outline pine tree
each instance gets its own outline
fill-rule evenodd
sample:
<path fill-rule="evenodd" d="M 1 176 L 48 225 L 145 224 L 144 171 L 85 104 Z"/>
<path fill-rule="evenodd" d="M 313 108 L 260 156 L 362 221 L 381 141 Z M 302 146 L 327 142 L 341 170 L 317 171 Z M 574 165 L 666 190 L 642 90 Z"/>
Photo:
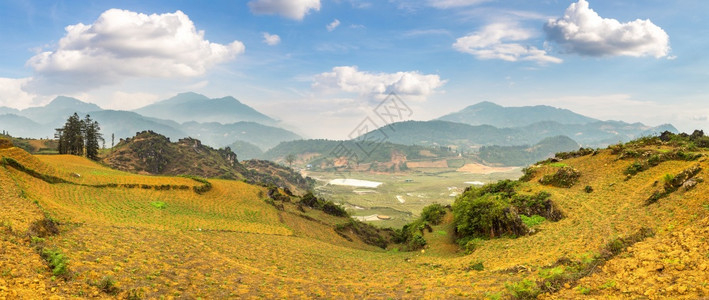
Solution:
<path fill-rule="evenodd" d="M 83 156 L 85 152 L 88 159 L 98 160 L 99 140 L 103 140 L 100 132 L 100 127 L 98 122 L 94 121 L 87 114 L 84 120 L 80 119 L 77 113 L 69 117 L 63 128 L 56 128 L 55 138 L 58 139 L 58 152 L 61 154 L 67 154 Z"/>
<path fill-rule="evenodd" d="M 98 160 L 99 140 L 102 140 L 101 134 L 99 133 L 100 129 L 99 123 L 91 119 L 89 115 L 86 115 L 84 120 L 82 121 L 84 138 L 85 139 L 86 157 L 92 160 Z"/>

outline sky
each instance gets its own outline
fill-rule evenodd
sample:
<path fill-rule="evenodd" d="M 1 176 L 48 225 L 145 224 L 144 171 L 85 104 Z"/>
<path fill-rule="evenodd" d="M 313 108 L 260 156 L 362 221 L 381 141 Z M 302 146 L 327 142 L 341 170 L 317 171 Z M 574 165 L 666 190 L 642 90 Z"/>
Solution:
<path fill-rule="evenodd" d="M 283 126 L 309 138 L 344 139 L 391 91 L 409 106 L 413 120 L 430 120 L 484 100 L 506 106 L 549 105 L 564 108 L 598 119 L 645 123 L 654 126 L 670 122 L 680 130 L 709 129 L 709 0 L 372 0 L 116 1 L 70 1 L 0 0 L 0 105 L 19 109 L 46 104 L 58 95 L 72 96 L 108 109 L 132 110 L 190 90 L 214 98 L 229 95 L 282 122 Z"/>

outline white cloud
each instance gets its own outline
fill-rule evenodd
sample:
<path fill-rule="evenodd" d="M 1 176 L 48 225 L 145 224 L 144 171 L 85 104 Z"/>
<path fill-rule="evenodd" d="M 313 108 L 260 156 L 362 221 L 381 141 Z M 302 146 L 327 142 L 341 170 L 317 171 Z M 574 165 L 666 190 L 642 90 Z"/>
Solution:
<path fill-rule="evenodd" d="M 335 19 L 335 20 L 327 25 L 326 28 L 329 32 L 331 32 L 337 28 L 340 24 L 340 21 L 337 19 Z"/>
<path fill-rule="evenodd" d="M 266 43 L 268 45 L 273 46 L 278 45 L 281 41 L 280 37 L 278 35 L 274 34 L 273 35 L 266 32 L 263 33 L 264 43 Z"/>
<path fill-rule="evenodd" d="M 408 72 L 384 73 L 373 73 L 361 71 L 355 66 L 341 66 L 332 68 L 332 72 L 325 72 L 314 76 L 312 87 L 317 90 L 354 93 L 365 96 L 380 98 L 391 92 L 408 97 L 407 99 L 424 100 L 435 92 L 439 88 L 445 84 L 446 80 L 441 80 L 438 75 L 430 75 L 422 74 L 416 71 Z"/>
<path fill-rule="evenodd" d="M 5 106 L 18 109 L 23 109 L 33 105 L 36 96 L 24 90 L 23 88 L 32 78 L 21 78 L 17 79 L 13 78 L 0 78 L 0 106 Z"/>
<path fill-rule="evenodd" d="M 523 45 L 517 42 L 525 41 L 533 37 L 533 33 L 526 29 L 517 27 L 515 24 L 501 23 L 494 23 L 486 26 L 481 30 L 472 34 L 457 39 L 453 46 L 453 48 L 460 52 L 471 54 L 480 59 L 499 59 L 507 61 L 533 61 L 540 64 L 551 63 L 562 63 L 561 59 L 547 55 L 546 51 L 533 46 Z"/>
<path fill-rule="evenodd" d="M 667 56 L 670 50 L 669 37 L 663 29 L 648 20 L 637 20 L 625 23 L 620 22 L 614 19 L 602 18 L 593 10 L 589 8 L 589 3 L 585 0 L 580 0 L 576 3 L 573 3 L 567 8 L 563 17 L 548 21 L 545 26 L 548 39 L 557 43 L 570 53 L 589 56 L 653 56 L 657 58 Z"/>
<path fill-rule="evenodd" d="M 105 109 L 130 110 L 136 109 L 156 102 L 161 99 L 160 95 L 140 92 L 133 93 L 118 91 L 116 91 L 111 94 L 110 98 L 110 102 L 106 105 Z M 89 97 L 79 98 L 84 99 Z"/>
<path fill-rule="evenodd" d="M 253 14 L 276 14 L 295 20 L 301 20 L 312 10 L 319 11 L 321 6 L 320 0 L 254 0 L 247 3 Z"/>
<path fill-rule="evenodd" d="M 433 7 L 441 9 L 457 8 L 476 5 L 481 3 L 491 1 L 489 0 L 427 0 L 428 4 Z"/>
<path fill-rule="evenodd" d="M 246 50 L 242 42 L 235 41 L 227 45 L 210 42 L 204 38 L 204 31 L 197 31 L 192 21 L 182 12 L 149 15 L 118 9 L 110 9 L 101 14 L 93 24 L 87 25 L 81 23 L 65 27 L 66 34 L 59 42 L 56 50 L 39 53 L 27 61 L 27 65 L 33 68 L 38 76 L 31 84 L 35 89 L 49 86 L 62 87 L 62 91 L 74 91 L 87 89 L 102 85 L 118 83 L 129 78 L 142 77 L 170 78 L 199 76 L 206 73 L 208 69 L 216 65 L 233 59 Z"/>

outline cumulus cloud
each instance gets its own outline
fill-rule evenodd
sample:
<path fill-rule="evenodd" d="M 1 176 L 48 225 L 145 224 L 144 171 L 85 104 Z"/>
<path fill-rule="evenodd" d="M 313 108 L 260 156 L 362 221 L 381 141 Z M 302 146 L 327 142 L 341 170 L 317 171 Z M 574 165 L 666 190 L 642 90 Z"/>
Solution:
<path fill-rule="evenodd" d="M 331 72 L 325 72 L 315 76 L 313 82 L 312 87 L 317 90 L 328 91 L 335 91 L 360 94 L 358 95 L 378 98 L 382 97 L 391 92 L 417 100 L 424 100 L 447 82 L 440 79 L 439 75 L 432 75 L 422 74 L 416 71 L 389 73 L 372 73 L 364 71 L 359 71 L 357 66 L 339 66 L 333 68 Z"/>
<path fill-rule="evenodd" d="M 519 42 L 527 40 L 534 36 L 532 32 L 526 29 L 521 28 L 514 24 L 504 23 L 496 23 L 485 26 L 482 30 L 457 39 L 453 46 L 453 48 L 460 52 L 471 54 L 480 59 L 499 59 L 507 61 L 532 61 L 540 64 L 551 63 L 561 63 L 562 59 L 548 55 L 546 51 L 532 46 L 520 44 Z"/>
<path fill-rule="evenodd" d="M 479 4 L 490 0 L 427 0 L 428 4 L 433 7 L 441 9 L 456 8 L 470 6 Z"/>
<path fill-rule="evenodd" d="M 567 8 L 563 17 L 550 20 L 544 25 L 548 40 L 553 41 L 562 46 L 565 51 L 581 55 L 592 56 L 632 56 L 636 57 L 647 56 L 653 56 L 657 58 L 667 56 L 670 50 L 669 37 L 664 30 L 650 21 L 638 19 L 630 22 L 622 23 L 614 19 L 603 18 L 590 8 L 587 0 L 580 0 L 576 3 L 573 3 Z"/>
<path fill-rule="evenodd" d="M 23 88 L 32 78 L 0 78 L 0 106 L 5 106 L 18 109 L 22 109 L 31 106 L 33 103 L 36 96 L 26 91 Z"/>
<path fill-rule="evenodd" d="M 320 0 L 254 0 L 247 3 L 253 14 L 267 14 L 269 15 L 276 14 L 295 20 L 302 20 L 311 10 L 319 11 L 321 6 Z"/>
<path fill-rule="evenodd" d="M 200 76 L 213 66 L 233 59 L 245 51 L 244 44 L 238 40 L 226 45 L 213 43 L 205 39 L 203 31 L 198 31 L 188 16 L 181 12 L 148 15 L 120 9 L 110 9 L 101 14 L 93 24 L 86 25 L 81 23 L 65 27 L 66 34 L 59 42 L 56 50 L 39 53 L 28 60 L 27 65 L 34 69 L 37 76 L 30 84 L 36 87 L 53 84 L 57 86 L 72 86 L 78 90 L 96 86 L 117 83 L 131 77 L 154 77 L 163 78 Z"/>
<path fill-rule="evenodd" d="M 266 32 L 263 33 L 264 43 L 266 43 L 268 45 L 273 46 L 278 45 L 281 41 L 280 37 L 278 35 L 274 34 L 273 35 Z"/>
<path fill-rule="evenodd" d="M 337 28 L 340 24 L 340 21 L 337 19 L 335 19 L 335 20 L 327 25 L 326 28 L 329 32 L 331 32 Z"/>

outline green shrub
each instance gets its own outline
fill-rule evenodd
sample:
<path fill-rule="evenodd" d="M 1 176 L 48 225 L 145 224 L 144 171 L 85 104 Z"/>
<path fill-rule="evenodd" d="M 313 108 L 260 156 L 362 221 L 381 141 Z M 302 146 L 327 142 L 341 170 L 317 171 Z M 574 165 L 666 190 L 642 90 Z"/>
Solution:
<path fill-rule="evenodd" d="M 56 249 L 52 250 L 53 249 L 44 249 L 41 253 L 42 258 L 44 258 L 48 263 L 52 271 L 53 275 L 58 276 L 62 276 L 67 274 L 67 266 L 68 260 L 60 250 Z"/>
<path fill-rule="evenodd" d="M 471 270 L 479 271 L 483 271 L 484 269 L 484 267 L 483 262 L 477 262 L 470 265 L 470 267 Z"/>
<path fill-rule="evenodd" d="M 445 207 L 438 203 L 434 203 L 423 208 L 421 215 L 421 219 L 426 222 L 428 222 L 434 225 L 437 225 L 441 223 L 446 213 Z"/>
<path fill-rule="evenodd" d="M 327 214 L 340 217 L 348 217 L 349 215 L 347 211 L 342 207 L 341 206 L 336 204 L 331 201 L 325 201 L 322 205 L 322 211 Z"/>
<path fill-rule="evenodd" d="M 584 191 L 587 193 L 592 193 L 593 191 L 593 187 L 589 185 L 588 185 L 584 187 Z"/>
<path fill-rule="evenodd" d="M 534 281 L 527 279 L 523 280 L 515 283 L 508 283 L 504 285 L 512 295 L 512 296 L 518 299 L 534 299 L 541 293 L 537 285 Z"/>
<path fill-rule="evenodd" d="M 565 166 L 558 169 L 554 174 L 544 175 L 539 181 L 541 184 L 554 186 L 556 187 L 569 188 L 575 184 L 581 175 L 579 171 L 574 168 L 569 166 Z"/>
<path fill-rule="evenodd" d="M 110 276 L 104 276 L 96 285 L 100 290 L 108 294 L 117 294 L 119 290 L 118 289 L 115 285 L 115 280 Z"/>
<path fill-rule="evenodd" d="M 629 175 L 634 175 L 645 170 L 646 168 L 646 166 L 642 163 L 638 161 L 636 161 L 629 165 L 624 172 L 624 174 Z"/>
<path fill-rule="evenodd" d="M 523 174 L 519 179 L 519 181 L 527 182 L 531 180 L 536 172 L 537 168 L 536 166 L 530 166 L 522 169 Z"/>

